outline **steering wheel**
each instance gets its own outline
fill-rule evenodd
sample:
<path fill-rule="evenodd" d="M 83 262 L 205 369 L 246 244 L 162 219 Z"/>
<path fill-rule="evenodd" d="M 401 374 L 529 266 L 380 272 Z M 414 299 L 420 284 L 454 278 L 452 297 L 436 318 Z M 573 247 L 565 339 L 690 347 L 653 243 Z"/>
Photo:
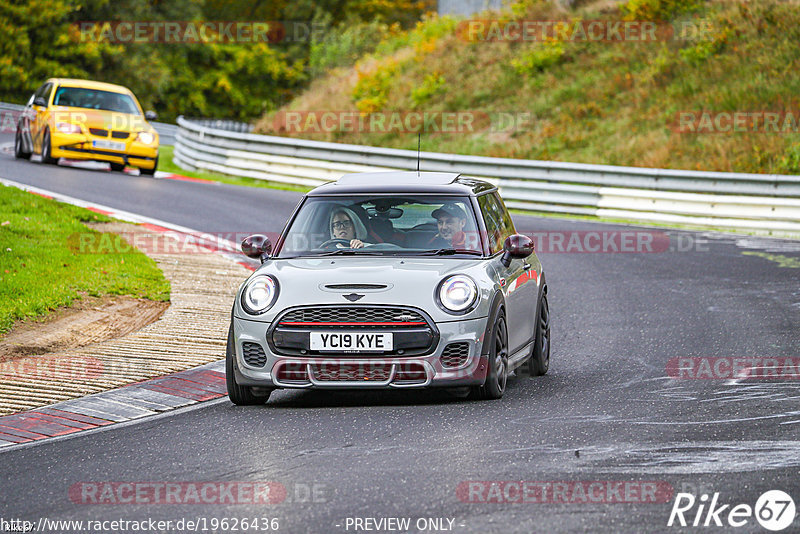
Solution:
<path fill-rule="evenodd" d="M 352 240 L 335 238 L 334 239 L 330 239 L 322 243 L 318 248 L 324 248 L 326 249 L 331 248 L 335 248 L 335 246 L 340 244 L 344 245 L 348 248 L 350 248 L 350 241 Z"/>

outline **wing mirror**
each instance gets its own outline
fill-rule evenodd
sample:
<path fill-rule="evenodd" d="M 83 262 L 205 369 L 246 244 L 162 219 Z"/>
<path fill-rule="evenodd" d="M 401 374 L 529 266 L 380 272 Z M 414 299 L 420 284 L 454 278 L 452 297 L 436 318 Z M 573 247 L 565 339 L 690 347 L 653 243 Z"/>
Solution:
<path fill-rule="evenodd" d="M 147 110 L 149 111 L 145 111 L 145 119 L 149 121 L 153 121 L 157 120 L 157 116 L 158 117 L 156 112 L 151 110 Z"/>
<path fill-rule="evenodd" d="M 512 259 L 522 259 L 531 255 L 534 251 L 534 244 L 533 240 L 526 236 L 519 234 L 515 234 L 506 238 L 503 246 L 504 252 L 501 258 L 501 263 L 507 268 L 510 264 Z"/>
<path fill-rule="evenodd" d="M 262 264 L 269 259 L 269 255 L 272 250 L 272 244 L 267 236 L 260 234 L 255 234 L 245 238 L 242 242 L 241 247 L 242 251 L 247 257 L 260 260 Z"/>
<path fill-rule="evenodd" d="M 46 107 L 47 105 L 46 98 L 40 96 L 35 98 L 34 97 L 33 104 L 34 105 L 42 107 Z"/>

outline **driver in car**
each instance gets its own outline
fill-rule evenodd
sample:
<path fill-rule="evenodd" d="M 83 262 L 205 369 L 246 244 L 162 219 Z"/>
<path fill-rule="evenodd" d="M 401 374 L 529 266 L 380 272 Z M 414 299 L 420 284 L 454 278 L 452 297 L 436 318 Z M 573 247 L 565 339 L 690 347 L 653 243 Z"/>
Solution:
<path fill-rule="evenodd" d="M 358 249 L 365 246 L 364 240 L 368 234 L 367 229 L 358 216 L 350 209 L 344 207 L 340 207 L 332 212 L 330 220 L 330 230 L 332 239 L 339 239 L 349 241 L 349 248 Z M 348 248 L 345 244 L 339 243 L 335 246 L 339 248 Z"/>
<path fill-rule="evenodd" d="M 433 211 L 431 215 L 437 220 L 438 233 L 427 243 L 429 247 L 438 249 L 443 248 L 451 248 L 462 249 L 466 247 L 466 235 L 463 230 L 467 221 L 466 215 L 460 206 L 454 203 L 446 203 L 439 208 Z"/>

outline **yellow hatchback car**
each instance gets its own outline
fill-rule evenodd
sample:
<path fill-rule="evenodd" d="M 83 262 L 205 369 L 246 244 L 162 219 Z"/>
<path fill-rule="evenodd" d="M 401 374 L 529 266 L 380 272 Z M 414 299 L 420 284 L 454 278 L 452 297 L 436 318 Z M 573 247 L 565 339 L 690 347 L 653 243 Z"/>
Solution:
<path fill-rule="evenodd" d="M 159 138 L 157 132 L 147 121 L 156 119 L 156 114 L 151 111 L 144 113 L 134 94 L 123 86 L 94 81 L 73 79 L 48 79 L 31 97 L 20 117 L 15 138 L 15 154 L 17 158 L 28 159 L 34 154 L 40 154 L 44 163 L 56 164 L 61 157 L 76 160 L 94 160 L 108 162 L 114 171 L 122 171 L 126 165 L 138 167 L 142 174 L 153 175 L 158 165 Z"/>

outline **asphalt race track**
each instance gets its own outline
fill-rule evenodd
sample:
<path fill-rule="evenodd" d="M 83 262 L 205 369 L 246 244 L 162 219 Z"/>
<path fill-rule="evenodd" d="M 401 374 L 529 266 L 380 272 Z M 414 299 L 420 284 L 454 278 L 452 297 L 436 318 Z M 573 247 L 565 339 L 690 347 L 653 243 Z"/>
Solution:
<path fill-rule="evenodd" d="M 514 216 L 519 231 L 569 235 L 575 232 L 647 231 L 669 236 L 669 247 L 655 252 L 607 253 L 542 251 L 553 316 L 553 352 L 550 373 L 543 378 L 513 377 L 502 401 L 468 401 L 437 391 L 345 392 L 279 391 L 262 407 L 234 407 L 226 398 L 120 426 L 0 452 L 0 517 L 30 520 L 172 520 L 205 518 L 210 532 L 213 519 L 278 518 L 279 532 L 362 532 L 379 524 L 358 519 L 410 518 L 409 531 L 496 532 L 620 532 L 723 531 L 721 527 L 667 528 L 676 493 L 718 495 L 718 505 L 731 505 L 719 515 L 726 531 L 765 532 L 754 516 L 739 528 L 728 526 L 728 512 L 740 502 L 752 507 L 765 490 L 783 490 L 800 506 L 800 380 L 787 378 L 709 379 L 671 378 L 667 367 L 673 358 L 800 358 L 800 243 L 775 239 Z M 278 232 L 301 195 L 293 192 L 158 179 L 17 161 L 7 152 L 0 153 L 0 177 L 207 232 Z M 142 483 L 223 482 L 273 482 L 284 486 L 287 497 L 277 504 L 147 504 L 90 504 L 75 498 L 75 488 L 102 482 Z M 543 502 L 521 502 L 510 481 L 538 482 L 549 489 Z M 690 523 L 699 509 L 697 504 L 684 515 Z M 800 518 L 783 532 L 800 531 Z M 629 482 L 629 493 L 620 492 L 618 482 Z M 0 146 L 13 140 L 1 135 Z M 592 497 L 580 498 L 587 487 Z"/>

